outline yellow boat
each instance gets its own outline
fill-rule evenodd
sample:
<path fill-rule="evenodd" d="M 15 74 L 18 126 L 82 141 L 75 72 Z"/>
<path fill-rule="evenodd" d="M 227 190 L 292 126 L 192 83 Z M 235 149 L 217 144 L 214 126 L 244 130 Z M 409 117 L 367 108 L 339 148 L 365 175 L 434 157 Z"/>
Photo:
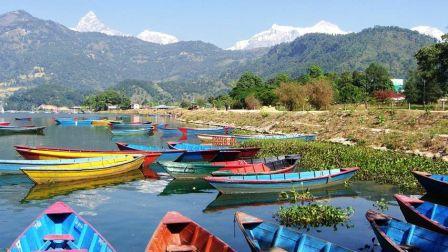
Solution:
<path fill-rule="evenodd" d="M 124 173 L 140 168 L 144 161 L 144 156 L 140 155 L 122 155 L 112 159 L 107 159 L 103 161 L 99 161 L 76 164 L 55 166 L 25 167 L 20 169 L 33 181 L 37 184 L 55 183 L 71 181 L 76 181 L 90 179 L 96 179 L 98 178 L 112 176 Z"/>
<path fill-rule="evenodd" d="M 112 123 L 119 122 L 117 121 L 110 120 L 104 119 L 100 120 L 93 120 L 91 123 L 91 125 L 96 126 L 108 126 L 112 124 Z"/>

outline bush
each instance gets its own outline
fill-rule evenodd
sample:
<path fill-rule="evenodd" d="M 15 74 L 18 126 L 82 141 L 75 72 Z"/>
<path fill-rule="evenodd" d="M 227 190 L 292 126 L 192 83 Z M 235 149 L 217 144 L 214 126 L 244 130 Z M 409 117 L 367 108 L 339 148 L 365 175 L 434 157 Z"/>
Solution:
<path fill-rule="evenodd" d="M 308 95 L 308 99 L 310 104 L 317 109 L 327 108 L 329 106 L 333 103 L 334 92 L 332 84 L 330 80 L 324 79 L 316 79 L 305 85 L 306 92 L 304 92 Z"/>
<path fill-rule="evenodd" d="M 258 109 L 261 105 L 259 100 L 253 95 L 250 95 L 245 98 L 245 104 L 248 109 Z"/>

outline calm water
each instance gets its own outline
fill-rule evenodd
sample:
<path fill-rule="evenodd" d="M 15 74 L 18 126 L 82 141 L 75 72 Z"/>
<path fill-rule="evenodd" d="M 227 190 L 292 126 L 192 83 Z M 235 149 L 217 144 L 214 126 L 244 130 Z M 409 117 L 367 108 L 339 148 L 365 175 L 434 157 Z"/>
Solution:
<path fill-rule="evenodd" d="M 62 187 L 35 186 L 24 176 L 0 176 L 0 248 L 7 248 L 22 230 L 30 224 L 38 214 L 55 201 L 64 201 L 91 223 L 118 251 L 143 251 L 154 230 L 165 213 L 172 210 L 178 211 L 191 218 L 225 241 L 239 251 L 250 251 L 239 229 L 234 226 L 233 217 L 234 211 L 243 211 L 269 221 L 275 221 L 272 216 L 280 206 L 287 203 L 277 202 L 277 195 L 248 195 L 236 196 L 220 195 L 206 183 L 202 181 L 175 181 L 166 176 L 159 180 L 141 178 L 140 173 L 131 173 L 119 178 L 90 182 Z M 320 202 L 343 207 L 352 206 L 355 210 L 350 223 L 352 227 L 320 228 L 309 230 L 308 233 L 355 250 L 363 249 L 367 245 L 371 246 L 373 235 L 363 214 L 369 209 L 374 209 L 373 203 L 381 198 L 388 200 L 390 204 L 387 213 L 402 219 L 402 215 L 392 197 L 395 192 L 394 187 L 374 184 L 375 183 L 353 183 L 349 188 L 339 187 L 312 193 L 322 198 Z M 73 127 L 55 126 L 50 114 L 30 114 L 33 118 L 32 125 L 49 125 L 44 136 L 28 135 L 0 136 L 0 159 L 15 159 L 20 158 L 12 146 L 19 144 L 75 147 L 80 148 L 115 149 L 115 141 L 160 145 L 169 140 L 177 140 L 176 136 L 162 136 L 158 133 L 145 137 L 113 138 L 105 127 Z M 10 121 L 15 124 L 30 124 L 30 122 L 18 122 L 13 120 L 21 114 L 2 114 L 0 121 Z"/>

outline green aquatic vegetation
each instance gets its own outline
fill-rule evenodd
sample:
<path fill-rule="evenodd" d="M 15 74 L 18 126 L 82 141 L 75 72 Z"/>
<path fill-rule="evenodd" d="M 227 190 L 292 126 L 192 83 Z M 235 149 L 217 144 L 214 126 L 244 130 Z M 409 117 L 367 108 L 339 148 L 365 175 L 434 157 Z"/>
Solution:
<path fill-rule="evenodd" d="M 302 157 L 298 167 L 301 170 L 318 170 L 358 166 L 360 168 L 353 180 L 364 181 L 374 181 L 381 184 L 390 184 L 397 185 L 402 192 L 416 192 L 423 191 L 409 170 L 418 170 L 438 174 L 447 174 L 448 163 L 440 159 L 434 160 L 424 157 L 398 152 L 377 150 L 364 146 L 347 146 L 339 144 L 324 142 L 306 142 L 299 140 L 253 140 L 240 144 L 244 146 L 262 147 L 259 153 L 260 157 L 276 156 L 288 154 L 300 154 Z"/>
<path fill-rule="evenodd" d="M 389 209 L 388 201 L 383 198 L 379 199 L 381 200 L 376 201 L 373 205 L 377 210 L 381 211 L 385 211 Z"/>
<path fill-rule="evenodd" d="M 287 201 L 294 204 L 296 203 L 308 201 L 313 201 L 315 198 L 310 191 L 306 190 L 307 191 L 297 191 L 294 187 L 293 190 L 285 192 L 281 192 L 279 196 L 279 200 L 283 201 Z"/>
<path fill-rule="evenodd" d="M 312 203 L 312 204 L 305 205 L 281 206 L 274 216 L 280 224 L 290 227 L 301 228 L 320 227 L 324 226 L 329 227 L 333 226 L 335 228 L 340 224 L 344 225 L 349 226 L 350 217 L 354 212 L 353 208 L 349 207 L 345 208 L 336 207 L 328 205 L 324 205 Z"/>

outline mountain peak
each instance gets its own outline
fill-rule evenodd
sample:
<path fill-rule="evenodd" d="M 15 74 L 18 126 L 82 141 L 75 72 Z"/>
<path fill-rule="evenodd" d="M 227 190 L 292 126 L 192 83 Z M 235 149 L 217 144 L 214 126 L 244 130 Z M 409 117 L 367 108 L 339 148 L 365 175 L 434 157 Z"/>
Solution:
<path fill-rule="evenodd" d="M 77 25 L 73 30 L 80 32 L 98 32 L 113 36 L 125 36 L 126 34 L 108 27 L 101 21 L 100 20 L 93 11 L 88 11 L 79 21 Z"/>
<path fill-rule="evenodd" d="M 159 32 L 153 31 L 152 31 L 145 29 L 144 31 L 137 35 L 137 39 L 138 38 L 141 40 L 148 42 L 160 44 L 168 44 L 175 43 L 179 41 L 175 36 Z"/>
<path fill-rule="evenodd" d="M 18 10 L 14 11 L 8 12 L 2 15 L 0 15 L 0 25 L 8 25 L 12 23 L 27 21 L 29 21 L 35 19 L 34 17 L 27 12 L 23 10 Z"/>
<path fill-rule="evenodd" d="M 410 30 L 416 31 L 422 34 L 435 38 L 440 41 L 442 40 L 442 35 L 444 35 L 444 32 L 437 28 L 428 26 L 417 26 L 413 28 Z"/>
<path fill-rule="evenodd" d="M 335 35 L 340 34 L 344 34 L 349 33 L 342 30 L 336 25 L 327 21 L 322 20 L 310 27 L 302 27 L 284 26 L 276 24 L 273 24 L 270 29 L 261 32 L 256 34 L 249 39 L 240 41 L 230 48 L 230 50 L 240 50 L 253 49 L 263 47 L 268 47 L 279 44 L 285 42 L 290 42 L 299 37 L 309 33 L 322 33 Z"/>

